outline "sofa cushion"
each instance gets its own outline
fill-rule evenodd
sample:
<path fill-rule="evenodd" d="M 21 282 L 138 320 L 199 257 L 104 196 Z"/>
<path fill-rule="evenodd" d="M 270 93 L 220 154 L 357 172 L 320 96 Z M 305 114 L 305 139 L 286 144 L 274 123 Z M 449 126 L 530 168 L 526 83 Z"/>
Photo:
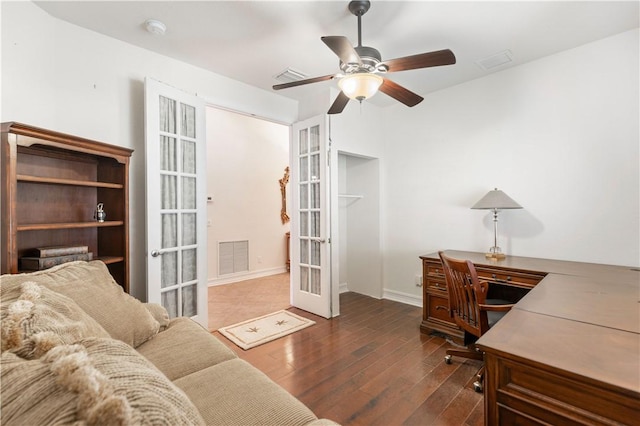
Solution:
<path fill-rule="evenodd" d="M 159 324 L 159 331 L 163 331 L 169 325 L 170 319 L 169 315 L 166 309 L 162 305 L 155 303 L 142 303 L 148 311 Z"/>
<path fill-rule="evenodd" d="M 2 401 L 1 412 L 3 424 L 71 424 L 76 422 L 88 425 L 152 425 L 204 424 L 203 419 L 184 393 L 175 386 L 146 360 L 125 343 L 112 339 L 101 339 L 92 338 L 83 340 L 78 344 L 57 346 L 38 360 L 24 360 L 9 352 L 2 353 L 2 367 L 0 384 Z"/>
<path fill-rule="evenodd" d="M 216 364 L 236 357 L 235 353 L 207 331 L 199 324 L 189 318 L 179 317 L 170 321 L 167 328 L 137 348 L 138 351 L 150 361 L 171 380 L 177 379 Z"/>
<path fill-rule="evenodd" d="M 123 291 L 122 287 L 116 283 L 103 262 L 99 261 L 88 262 L 78 261 L 59 265 L 47 270 L 15 275 L 6 275 L 2 277 L 2 281 L 16 282 L 33 281 L 54 291 L 62 294 L 72 299 L 88 314 L 94 319 L 114 338 L 122 341 L 134 347 L 138 346 L 158 332 L 159 324 L 141 302 Z"/>
<path fill-rule="evenodd" d="M 73 343 L 85 337 L 109 337 L 108 333 L 70 298 L 40 286 L 30 280 L 22 283 L 8 281 L 3 278 L 0 288 L 0 299 L 1 345 L 2 351 L 9 350 L 22 357 L 31 359 L 39 357 L 56 345 Z"/>
<path fill-rule="evenodd" d="M 243 360 L 237 358 L 220 363 L 174 381 L 177 386 L 183 389 L 197 408 L 207 424 L 212 425 L 305 425 L 318 419 L 308 408 L 261 372 Z"/>

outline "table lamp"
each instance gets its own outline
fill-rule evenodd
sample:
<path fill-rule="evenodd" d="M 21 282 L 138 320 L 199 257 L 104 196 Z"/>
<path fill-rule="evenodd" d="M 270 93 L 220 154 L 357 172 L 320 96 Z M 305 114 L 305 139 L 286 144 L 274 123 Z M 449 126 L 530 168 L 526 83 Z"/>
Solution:
<path fill-rule="evenodd" d="M 495 259 L 504 259 L 505 255 L 497 245 L 498 211 L 505 209 L 521 209 L 521 206 L 502 191 L 495 188 L 494 190 L 490 191 L 475 204 L 470 208 L 475 209 L 485 209 L 493 211 L 494 231 L 494 246 L 490 248 L 489 252 L 484 255 L 488 258 Z"/>

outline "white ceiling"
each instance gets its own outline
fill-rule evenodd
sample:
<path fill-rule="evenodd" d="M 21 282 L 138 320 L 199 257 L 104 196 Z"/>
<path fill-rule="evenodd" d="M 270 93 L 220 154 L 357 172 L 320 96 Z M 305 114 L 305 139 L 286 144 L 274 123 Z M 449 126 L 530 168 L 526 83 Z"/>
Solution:
<path fill-rule="evenodd" d="M 38 1 L 37 5 L 55 17 L 123 41 L 194 65 L 266 90 L 279 83 L 273 77 L 290 67 L 312 77 L 337 73 L 339 60 L 319 39 L 326 35 L 344 35 L 357 45 L 357 18 L 348 11 L 348 1 Z M 383 60 L 448 48 L 458 57 L 455 65 L 392 73 L 386 77 L 421 95 L 543 57 L 640 26 L 639 1 L 568 1 L 496 1 L 395 1 L 373 0 L 369 11 L 362 19 L 362 43 L 380 50 Z M 485 72 L 474 62 L 508 49 L 514 58 L 512 63 Z M 282 90 L 277 93 L 296 99 L 303 97 L 312 87 L 336 85 L 334 80 L 306 86 Z M 146 19 L 158 19 L 168 27 L 165 36 L 152 35 L 144 29 Z M 381 94 L 371 100 L 381 106 L 395 104 L 391 98 Z"/>

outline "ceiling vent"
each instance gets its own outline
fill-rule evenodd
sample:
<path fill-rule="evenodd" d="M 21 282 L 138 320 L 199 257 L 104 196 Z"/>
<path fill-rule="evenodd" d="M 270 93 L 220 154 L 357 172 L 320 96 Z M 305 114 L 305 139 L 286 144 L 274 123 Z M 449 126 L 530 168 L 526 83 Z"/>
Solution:
<path fill-rule="evenodd" d="M 508 50 L 506 50 L 476 61 L 475 63 L 482 69 L 486 71 L 494 68 L 499 67 L 512 62 L 512 53 Z"/>
<path fill-rule="evenodd" d="M 288 68 L 283 71 L 274 77 L 278 81 L 284 83 L 288 83 L 303 80 L 308 76 L 299 71 L 295 70 L 291 68 Z"/>

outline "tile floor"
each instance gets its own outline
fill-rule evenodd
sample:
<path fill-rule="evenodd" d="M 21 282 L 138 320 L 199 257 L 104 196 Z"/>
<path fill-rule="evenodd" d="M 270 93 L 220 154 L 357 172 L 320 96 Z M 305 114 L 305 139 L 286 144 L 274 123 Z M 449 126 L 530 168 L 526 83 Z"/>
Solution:
<path fill-rule="evenodd" d="M 229 284 L 209 287 L 208 292 L 208 303 L 209 329 L 213 331 L 219 328 L 233 324 L 290 307 L 289 272 L 265 277 L 247 280 Z"/>

